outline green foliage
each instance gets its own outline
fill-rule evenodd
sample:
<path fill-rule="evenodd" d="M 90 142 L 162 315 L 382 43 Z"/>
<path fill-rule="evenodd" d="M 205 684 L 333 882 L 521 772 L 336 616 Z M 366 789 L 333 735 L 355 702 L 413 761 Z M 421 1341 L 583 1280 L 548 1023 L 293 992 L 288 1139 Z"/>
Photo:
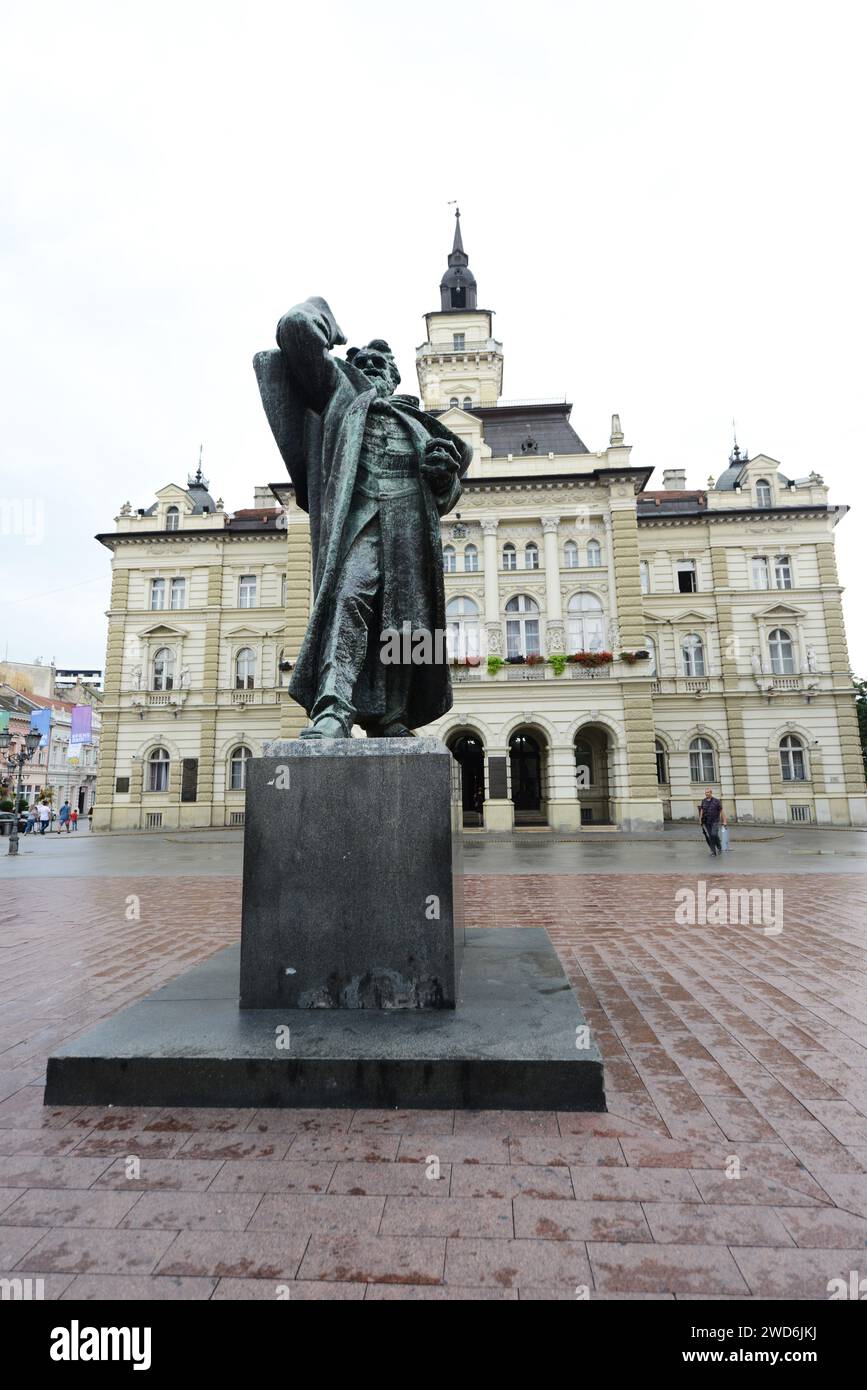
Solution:
<path fill-rule="evenodd" d="M 490 676 L 495 676 L 502 668 L 505 664 L 504 659 L 498 655 L 489 655 L 487 658 L 487 671 Z"/>
<path fill-rule="evenodd" d="M 566 653 L 554 653 L 549 655 L 548 661 L 554 672 L 555 676 L 562 676 L 568 663 L 568 658 Z"/>
<path fill-rule="evenodd" d="M 866 775 L 867 775 L 867 680 L 857 680 L 853 682 L 856 695 L 856 708 L 863 761 Z"/>

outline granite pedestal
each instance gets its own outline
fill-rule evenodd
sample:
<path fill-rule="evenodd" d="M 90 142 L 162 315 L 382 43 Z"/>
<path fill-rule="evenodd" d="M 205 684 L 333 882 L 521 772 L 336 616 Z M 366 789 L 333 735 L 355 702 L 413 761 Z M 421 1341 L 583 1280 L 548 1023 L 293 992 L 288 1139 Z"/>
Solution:
<path fill-rule="evenodd" d="M 453 758 L 436 737 L 386 739 L 290 740 L 265 745 L 269 756 L 252 759 L 247 766 L 240 994 L 240 1008 L 363 1009 L 454 1009 L 463 935 L 460 873 L 453 856 L 462 835 L 453 810 Z"/>

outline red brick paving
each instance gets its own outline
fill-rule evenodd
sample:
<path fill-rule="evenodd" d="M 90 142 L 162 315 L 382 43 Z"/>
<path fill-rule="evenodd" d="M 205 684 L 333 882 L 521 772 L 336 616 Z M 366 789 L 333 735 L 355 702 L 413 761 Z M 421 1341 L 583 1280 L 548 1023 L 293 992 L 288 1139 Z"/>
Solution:
<path fill-rule="evenodd" d="M 830 1278 L 867 1275 L 867 879 L 843 874 L 786 876 L 784 931 L 772 937 L 753 927 L 675 926 L 674 896 L 682 875 L 478 876 L 467 878 L 467 917 L 472 925 L 544 926 L 551 935 L 604 1055 L 609 1113 L 183 1110 L 42 1107 L 41 1086 L 46 1057 L 54 1048 L 238 938 L 240 886 L 226 878 L 47 879 L 6 886 L 0 913 L 4 965 L 0 1017 L 0 1274 L 44 1279 L 48 1298 L 326 1298 L 827 1298 Z M 779 887 L 779 880 L 726 876 L 725 887 Z M 129 1156 L 141 1160 L 137 1178 L 126 1173 Z"/>

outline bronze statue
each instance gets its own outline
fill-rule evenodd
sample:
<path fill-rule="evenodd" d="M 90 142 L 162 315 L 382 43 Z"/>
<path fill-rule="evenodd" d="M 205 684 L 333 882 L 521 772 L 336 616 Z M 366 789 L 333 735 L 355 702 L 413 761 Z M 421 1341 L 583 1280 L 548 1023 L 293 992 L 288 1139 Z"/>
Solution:
<path fill-rule="evenodd" d="M 445 607 L 439 517 L 456 506 L 472 449 L 420 406 L 417 397 L 393 394 L 401 379 L 388 344 L 379 338 L 347 352 L 345 361 L 331 355 L 332 349 L 347 342 L 325 300 L 316 296 L 290 310 L 277 325 L 278 349 L 256 354 L 254 366 L 266 414 L 293 484 L 297 502 L 310 516 L 315 601 L 289 687 L 291 695 L 305 708 L 312 722 L 301 737 L 348 737 L 355 721 L 372 737 L 401 737 L 447 713 L 453 701 L 443 641 L 431 644 L 433 659 L 422 663 L 383 660 L 382 638 L 386 632 L 445 634 Z"/>

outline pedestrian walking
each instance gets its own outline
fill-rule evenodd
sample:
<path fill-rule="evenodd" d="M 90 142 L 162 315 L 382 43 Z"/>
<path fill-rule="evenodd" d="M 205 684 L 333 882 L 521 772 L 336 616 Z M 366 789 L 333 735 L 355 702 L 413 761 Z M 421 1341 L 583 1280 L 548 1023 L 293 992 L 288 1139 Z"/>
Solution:
<path fill-rule="evenodd" d="M 71 809 L 68 801 L 64 801 L 60 809 L 58 816 L 58 834 L 62 833 L 65 828 L 68 835 L 70 827 L 70 819 Z"/>
<path fill-rule="evenodd" d="M 44 835 L 49 827 L 52 817 L 51 807 L 47 802 L 42 802 L 39 808 L 39 820 L 40 834 Z"/>
<path fill-rule="evenodd" d="M 722 852 L 719 834 L 720 825 L 727 826 L 727 819 L 720 800 L 714 796 L 713 787 L 706 787 L 705 796 L 698 809 L 699 821 L 705 838 L 712 856 L 715 857 Z"/>
<path fill-rule="evenodd" d="M 32 833 L 38 817 L 38 811 L 36 805 L 32 804 L 28 809 L 24 833 L 26 835 Z"/>
<path fill-rule="evenodd" d="M 78 821 L 79 813 L 77 807 L 73 807 L 70 816 L 71 827 L 73 831 L 78 831 Z"/>

